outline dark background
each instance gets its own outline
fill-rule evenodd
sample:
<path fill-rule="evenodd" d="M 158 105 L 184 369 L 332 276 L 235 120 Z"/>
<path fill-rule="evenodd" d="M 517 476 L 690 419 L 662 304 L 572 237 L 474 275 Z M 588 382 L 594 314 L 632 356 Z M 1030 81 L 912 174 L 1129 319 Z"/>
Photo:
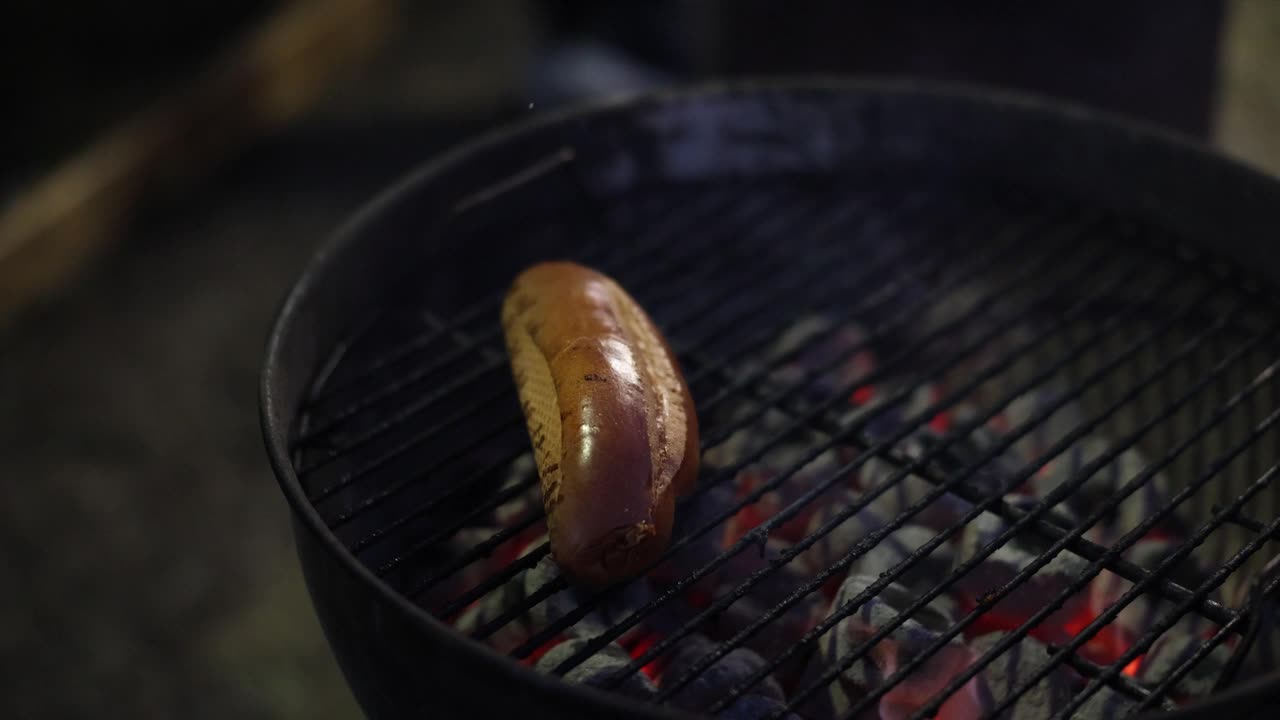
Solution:
<path fill-rule="evenodd" d="M 646 3 L 468 1 L 378 5 L 387 13 L 370 51 L 338 61 L 313 99 L 279 122 L 242 123 L 258 96 L 250 92 L 226 107 L 201 106 L 188 124 L 197 140 L 164 146 L 165 171 L 150 175 L 107 222 L 70 221 L 57 234 L 33 238 L 57 249 L 54 262 L 23 263 L 0 226 L 0 555 L 5 591 L 0 597 L 0 708 L 7 717 L 352 718 L 358 714 L 312 615 L 293 553 L 285 510 L 263 456 L 256 415 L 257 376 L 265 337 L 276 307 L 313 248 L 344 216 L 410 167 L 467 135 L 585 95 L 730 74 L 826 71 L 922 75 L 1041 92 L 1121 112 L 1202 138 L 1261 166 L 1280 172 L 1280 4 L 1267 0 L 1221 2 L 951 3 L 746 2 Z M 74 167 L 84 148 L 158 104 L 174 102 L 238 61 L 234 48 L 280 10 L 277 4 L 244 1 L 116 4 L 22 2 L 5 6 L 0 49 L 7 99 L 0 143 L 0 199 L 10 216 L 57 167 Z M 211 132 L 238 120 L 236 134 Z"/>

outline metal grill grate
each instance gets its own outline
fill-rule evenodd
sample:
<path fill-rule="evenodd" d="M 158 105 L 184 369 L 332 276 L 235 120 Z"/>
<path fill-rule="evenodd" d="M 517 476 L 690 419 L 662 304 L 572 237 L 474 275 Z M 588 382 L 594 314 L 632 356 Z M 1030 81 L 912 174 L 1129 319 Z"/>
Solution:
<path fill-rule="evenodd" d="M 782 598 L 662 687 L 655 700 L 665 703 L 726 655 L 746 643 L 940 498 L 959 498 L 968 505 L 963 515 L 705 709 L 718 713 L 788 662 L 806 657 L 833 628 L 985 512 L 1003 519 L 1006 529 L 862 643 L 788 692 L 788 709 L 820 693 L 902 624 L 1015 537 L 1034 537 L 1047 548 L 1009 582 L 981 597 L 925 650 L 841 713 L 856 718 L 1062 552 L 1088 560 L 1087 571 L 1050 603 L 1009 631 L 914 714 L 927 716 L 1102 572 L 1133 584 L 990 709 L 999 714 L 1055 668 L 1067 666 L 1090 681 L 1063 712 L 1068 714 L 1104 686 L 1133 699 L 1136 709 L 1169 705 L 1173 687 L 1215 647 L 1257 634 L 1250 580 L 1269 556 L 1262 549 L 1280 527 L 1275 491 L 1280 390 L 1273 381 L 1279 312 L 1269 294 L 1154 227 L 1063 201 L 1000 188 L 920 188 L 842 179 L 803 184 L 746 184 L 659 189 L 612 201 L 594 214 L 535 213 L 498 227 L 484 220 L 491 196 L 469 209 L 480 221 L 447 229 L 498 249 L 510 233 L 611 273 L 650 311 L 680 355 L 700 413 L 705 464 L 694 499 L 727 483 L 786 444 L 807 450 L 717 516 L 679 536 L 653 568 L 672 561 L 836 447 L 847 460 L 713 557 L 611 621 L 553 669 L 560 676 L 662 612 L 735 558 L 764 549 L 772 534 L 871 462 L 887 462 L 893 471 L 796 542 L 640 649 L 608 685 L 615 686 L 671 652 L 765 582 L 773 582 L 809 548 L 885 493 L 916 477 L 933 488 L 835 563 L 793 584 Z M 548 553 L 540 507 L 497 527 L 493 513 L 538 486 L 530 465 L 518 482 L 507 481 L 529 449 L 508 373 L 497 316 L 503 286 L 526 259 L 517 250 L 489 284 L 479 278 L 467 303 L 438 303 L 411 289 L 340 347 L 298 426 L 294 459 L 308 496 L 339 538 L 379 577 L 447 621 L 524 576 Z M 1152 459 L 1116 488 L 1112 503 L 1142 491 L 1158 473 L 1171 478 L 1177 495 L 1123 536 L 1102 543 L 1089 532 L 1114 505 L 1105 503 L 1067 528 L 1049 512 L 1130 447 Z M 776 370 L 824 340 L 821 333 L 781 353 L 774 341 L 800 318 L 817 314 L 867 329 L 859 343 L 799 377 L 778 381 Z M 1139 684 L 1124 670 L 1188 612 L 1203 616 L 1213 628 L 1197 655 L 1154 683 Z M 1141 595 L 1164 597 L 1170 609 L 1111 663 L 1094 663 L 1080 651 Z M 1107 450 L 1034 505 L 1012 504 L 1006 496 L 1097 431 L 1113 439 Z M 1068 403 L 1078 403 L 1086 417 L 994 488 L 977 477 L 1015 444 L 1037 432 Z M 618 586 L 594 594 L 512 647 L 511 656 L 527 662 L 577 622 L 627 590 Z M 1000 417 L 1017 398 L 1050 388 L 1055 396 L 977 455 L 958 462 L 956 447 Z M 1125 560 L 1124 551 L 1171 517 L 1188 528 L 1175 552 L 1153 568 Z M 557 577 L 470 632 L 484 642 L 568 586 Z M 865 350 L 879 359 L 870 373 L 812 398 L 836 365 Z M 870 386 L 892 388 L 865 414 L 840 414 L 851 394 Z M 963 405 L 971 408 L 922 449 L 911 444 L 923 427 Z M 1214 572 L 1189 586 L 1170 569 L 1192 552 Z M 758 443 L 723 452 L 743 429 L 758 431 Z M 942 388 L 924 408 L 911 401 L 926 383 Z M 878 419 L 912 409 L 886 432 L 871 431 Z"/>

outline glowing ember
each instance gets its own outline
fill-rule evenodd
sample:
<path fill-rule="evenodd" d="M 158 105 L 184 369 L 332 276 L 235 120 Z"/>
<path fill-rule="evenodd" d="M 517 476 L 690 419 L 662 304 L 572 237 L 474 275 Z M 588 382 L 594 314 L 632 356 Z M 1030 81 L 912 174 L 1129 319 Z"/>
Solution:
<path fill-rule="evenodd" d="M 875 389 L 871 386 L 863 386 L 858 388 L 852 393 L 851 398 L 852 403 L 859 406 L 866 405 L 872 401 L 875 397 Z"/>
<path fill-rule="evenodd" d="M 651 632 L 641 636 L 627 648 L 629 656 L 633 659 L 638 658 L 646 652 L 662 639 L 660 635 L 655 632 Z M 660 656 L 642 667 L 641 671 L 651 679 L 656 680 L 660 677 L 662 665 L 666 662 L 664 658 Z"/>
<path fill-rule="evenodd" d="M 1123 668 L 1122 672 L 1129 677 L 1137 677 L 1140 666 L 1141 668 L 1142 661 L 1145 655 L 1140 655 L 1135 658 Z"/>

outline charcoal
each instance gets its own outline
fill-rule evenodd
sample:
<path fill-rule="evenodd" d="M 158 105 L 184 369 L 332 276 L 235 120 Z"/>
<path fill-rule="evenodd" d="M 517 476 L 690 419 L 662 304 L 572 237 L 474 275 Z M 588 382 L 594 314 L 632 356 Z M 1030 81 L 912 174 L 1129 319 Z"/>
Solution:
<path fill-rule="evenodd" d="M 854 402 L 839 415 L 838 421 L 841 427 L 849 427 L 859 422 L 861 434 L 873 440 L 879 440 L 889 437 L 908 423 L 919 427 L 932 419 L 921 416 L 940 395 L 933 384 L 920 384 L 906 393 L 905 397 L 889 405 L 888 400 L 901 390 L 891 385 L 882 385 L 873 391 L 865 402 Z"/>
<path fill-rule="evenodd" d="M 866 335 L 862 329 L 852 324 L 838 324 L 827 318 L 819 316 L 808 316 L 797 321 L 773 344 L 769 357 L 779 357 L 803 348 L 797 356 L 772 372 L 769 377 L 774 382 L 798 388 L 794 397 L 812 406 L 821 403 L 870 374 L 876 368 L 872 353 L 865 349 Z"/>
<path fill-rule="evenodd" d="M 752 587 L 748 595 L 736 601 L 719 614 L 715 624 L 717 638 L 727 639 L 760 619 L 798 589 L 809 577 L 792 566 L 782 566 Z M 775 657 L 797 643 L 803 635 L 817 623 L 826 612 L 827 602 L 820 592 L 811 592 L 771 620 L 746 641 L 745 645 L 766 658 Z M 731 594 L 735 584 L 726 583 L 716 590 L 716 598 Z"/>
<path fill-rule="evenodd" d="M 596 687 L 601 687 L 630 663 L 631 659 L 624 648 L 615 643 L 610 643 L 565 674 L 564 679 L 571 682 Z M 562 642 L 543 655 L 535 664 L 535 668 L 542 672 L 550 673 L 559 665 L 587 645 L 587 640 L 572 638 Z M 656 693 L 656 688 L 651 680 L 642 672 L 638 670 L 628 675 L 613 691 L 635 698 L 649 698 Z"/>
<path fill-rule="evenodd" d="M 865 691 L 852 685 L 838 674 L 832 681 L 817 689 L 796 707 L 796 712 L 808 720 L 834 720 L 846 718 L 856 703 L 865 697 Z M 822 652 L 815 652 L 808 662 L 802 675 L 796 685 L 797 688 L 806 688 L 816 683 L 828 667 L 827 660 Z M 878 710 L 874 704 L 858 715 L 854 720 L 880 720 Z"/>
<path fill-rule="evenodd" d="M 1144 593 L 1122 608 L 1112 624 L 1128 642 L 1135 640 L 1148 632 L 1157 621 L 1175 608 L 1177 604 L 1152 593 Z M 1109 571 L 1102 571 L 1089 587 L 1091 608 L 1095 614 L 1114 606 L 1119 598 L 1133 586 L 1131 582 Z M 1156 569 L 1164 559 L 1178 548 L 1178 544 L 1164 539 L 1141 539 L 1125 551 L 1124 559 L 1148 571 Z M 1197 587 L 1208 577 L 1208 572 L 1194 557 L 1186 556 L 1167 571 L 1166 577 L 1186 587 Z M 1169 632 L 1199 637 L 1213 625 L 1196 612 L 1191 612 L 1178 619 Z"/>
<path fill-rule="evenodd" d="M 936 485 L 913 473 L 897 478 L 887 490 L 872 501 L 871 505 L 876 515 L 885 518 L 887 522 L 906 512 L 908 508 L 923 500 L 936 489 Z M 926 505 L 910 519 L 912 523 L 940 530 L 953 525 L 972 507 L 970 503 L 950 493 L 943 493 Z M 898 467 L 880 458 L 873 458 L 864 465 L 858 482 L 865 493 L 883 485 L 898 473 Z M 913 457 L 920 457 L 924 452 L 921 445 L 913 443 L 907 445 L 907 453 Z"/>
<path fill-rule="evenodd" d="M 752 527 L 774 516 L 820 485 L 827 484 L 826 489 L 801 507 L 797 513 L 774 530 L 777 535 L 794 541 L 802 537 L 812 515 L 825 505 L 839 497 L 853 478 L 832 480 L 842 465 L 835 450 L 828 450 L 799 468 L 776 487 L 764 493 L 735 517 L 727 539 L 735 540 Z M 784 444 L 768 455 L 764 461 L 745 468 L 736 476 L 736 485 L 739 497 L 744 497 L 772 481 L 781 473 L 787 472 L 811 452 L 812 448 L 794 444 Z"/>
<path fill-rule="evenodd" d="M 1047 450 L 1085 422 L 1085 416 L 1078 404 L 1069 401 L 1016 441 L 1011 448 L 1023 463 L 1031 463 L 1043 456 Z M 1003 419 L 1009 433 L 1022 430 L 1022 425 L 1039 413 L 1047 409 L 1066 392 L 1058 384 L 1023 393 L 1004 407 Z"/>
<path fill-rule="evenodd" d="M 794 423 L 795 419 L 792 415 L 774 408 L 770 408 L 761 413 L 756 403 L 742 403 L 723 413 L 723 418 L 704 427 L 705 437 L 709 437 L 720 432 L 719 428 L 734 426 L 742 419 L 751 418 L 747 424 L 704 452 L 702 460 L 705 467 L 720 469 L 735 466 L 772 440 L 785 428 Z M 798 431 L 789 437 L 801 446 L 810 447 L 821 441 L 821 436 L 814 432 Z"/>
<path fill-rule="evenodd" d="M 901 666 L 919 656 L 951 626 L 956 616 L 955 605 L 941 595 L 901 623 L 840 675 L 849 684 L 864 691 L 874 689 Z M 820 648 L 826 662 L 835 663 L 866 641 L 879 630 L 898 618 L 902 610 L 918 598 L 919 594 L 899 584 L 890 584 L 837 624 L 821 641 Z M 958 638 L 953 638 L 934 652 L 919 666 L 885 694 L 880 701 L 881 717 L 888 711 L 894 717 L 909 715 L 926 702 L 970 662 L 972 654 Z M 832 605 L 832 613 L 874 583 L 876 578 L 851 574 L 845 581 Z"/>
<path fill-rule="evenodd" d="M 588 638 L 598 636 L 627 617 L 635 610 L 650 601 L 654 596 L 647 578 L 638 578 L 606 596 L 601 603 L 564 631 L 573 637 Z M 594 593 L 570 587 L 551 595 L 527 610 L 529 622 L 532 629 L 539 630 L 559 620 L 584 604 L 592 601 Z M 527 597 L 560 577 L 560 570 L 549 554 L 542 558 L 538 564 L 524 574 L 524 596 Z M 620 639 L 623 643 L 638 634 L 640 626 L 633 626 Z"/>
<path fill-rule="evenodd" d="M 1237 676 L 1240 679 L 1251 679 L 1274 672 L 1280 665 L 1280 605 L 1273 599 L 1263 597 L 1256 600 L 1261 625 L 1257 636 L 1245 655 Z"/>
<path fill-rule="evenodd" d="M 769 538 L 763 546 L 753 545 L 730 557 L 722 568 L 719 578 L 721 585 L 716 595 L 727 592 L 750 576 L 780 561 L 783 555 L 792 550 L 793 545 L 785 540 Z M 789 595 L 809 578 L 800 566 L 783 564 L 762 577 L 749 590 L 750 597 L 766 604 L 776 604 Z"/>
<path fill-rule="evenodd" d="M 972 717 L 986 717 L 997 704 L 1002 701 L 1048 661 L 1049 655 L 1047 647 L 1035 639 L 1024 637 L 1004 651 L 967 684 L 964 692 L 972 699 L 974 710 Z M 1072 696 L 1069 677 L 1065 671 L 1057 669 L 1028 689 L 1010 708 L 998 716 L 1004 720 L 1039 720 L 1050 717 L 1063 708 Z M 1007 633 L 999 632 L 981 636 L 970 641 L 969 646 L 975 657 L 984 654 L 1005 638 Z"/>
<path fill-rule="evenodd" d="M 1083 517 L 1091 514 L 1099 507 L 1107 507 L 1111 510 L 1090 533 L 1089 538 L 1100 544 L 1109 545 L 1168 505 L 1174 493 L 1167 476 L 1159 472 L 1146 479 L 1140 487 L 1118 503 L 1114 496 L 1120 487 L 1141 473 L 1148 463 L 1137 449 L 1129 448 L 1120 453 L 1067 495 L 1063 502 Z M 1043 497 L 1064 483 L 1077 482 L 1081 469 L 1107 452 L 1110 443 L 1095 437 L 1085 437 L 1054 459 L 1032 479 L 1034 493 Z M 1170 514 L 1156 527 L 1165 532 L 1180 534 L 1185 529 L 1180 519 Z"/>
<path fill-rule="evenodd" d="M 537 510 L 541 502 L 540 487 L 537 481 L 536 465 L 532 455 L 526 453 L 510 464 L 505 478 L 498 491 L 504 491 L 521 484 L 533 481 L 527 489 L 493 509 L 493 521 L 500 527 L 508 527 Z"/>
<path fill-rule="evenodd" d="M 1249 581 L 1240 583 L 1229 591 L 1231 606 L 1238 609 L 1251 608 L 1259 624 L 1254 641 L 1245 652 L 1236 680 L 1251 679 L 1270 674 L 1280 667 L 1280 604 L 1273 591 L 1269 595 L 1264 591 L 1273 585 L 1280 574 L 1280 556 L 1273 556 Z"/>
<path fill-rule="evenodd" d="M 1072 715 L 1073 720 L 1120 720 L 1127 717 L 1136 710 L 1137 702 L 1130 697 L 1108 687 L 1102 687 L 1085 701 Z"/>
<path fill-rule="evenodd" d="M 447 582 L 433 584 L 428 593 L 420 599 L 429 606 L 444 605 L 455 597 L 479 585 L 501 570 L 504 563 L 492 558 L 482 558 L 467 563 L 455 571 Z M 469 526 L 459 529 L 448 541 L 448 558 L 453 560 L 473 551 L 475 547 L 488 541 L 502 531 L 498 527 L 486 526 Z M 421 569 L 408 564 L 402 564 L 403 576 L 396 579 L 400 582 L 417 583 L 421 578 Z M 514 547 L 524 547 L 527 537 L 518 537 L 510 540 L 500 548 L 499 553 Z"/>
<path fill-rule="evenodd" d="M 537 589 L 540 585 L 530 584 L 531 576 L 542 576 L 536 564 L 535 567 L 518 574 L 499 587 L 491 591 L 469 607 L 454 624 L 463 633 L 471 632 L 510 612 L 519 613 L 488 638 L 488 642 L 500 651 L 507 652 L 524 642 L 528 636 L 541 629 L 540 625 L 535 627 L 526 606 L 526 593 Z M 543 534 L 530 534 L 524 541 L 517 539 L 511 543 L 524 542 L 515 559 L 524 557 L 547 541 L 547 535 Z M 469 542 L 479 542 L 481 537 L 491 537 L 495 530 L 468 529 L 460 532 L 454 541 Z M 483 563 L 474 563 L 473 566 L 485 568 L 480 577 L 467 580 L 467 587 L 473 587 L 497 569 Z M 472 530 L 480 534 L 474 538 L 466 538 L 467 533 Z M 549 556 L 542 562 L 550 562 Z"/>
<path fill-rule="evenodd" d="M 999 433 L 988 425 L 979 425 L 961 437 L 949 440 L 947 446 L 940 451 L 937 462 L 950 473 L 970 472 L 964 483 L 985 497 L 1003 493 L 1005 487 L 1020 469 L 1023 464 L 1017 456 L 1009 452 L 994 452 L 1001 439 Z M 952 414 L 954 424 L 967 426 L 973 422 L 977 412 L 975 408 L 966 405 L 955 409 Z M 928 449 L 941 442 L 931 434 L 925 434 L 920 437 Z M 972 466 L 977 466 L 971 471 L 965 470 Z"/>
<path fill-rule="evenodd" d="M 881 515 L 874 506 L 868 506 L 856 512 L 814 542 L 801 557 L 803 563 L 811 573 L 818 573 L 847 555 L 854 546 L 869 534 L 886 525 L 893 517 Z M 821 507 L 810 519 L 806 535 L 811 535 L 824 525 L 858 501 L 859 497 L 855 491 L 845 490 L 832 502 Z"/>
<path fill-rule="evenodd" d="M 987 611 L 993 616 L 1019 623 L 1053 602 L 1084 572 L 1088 562 L 1064 549 Z M 980 563 L 960 577 L 954 589 L 976 600 L 1003 587 L 1047 549 L 1048 542 L 1038 540 L 1028 533 L 1012 536 Z M 974 519 L 961 531 L 955 559 L 957 567 L 974 557 L 1010 526 L 994 513 L 984 512 Z M 1076 592 L 1068 596 L 1061 607 L 1042 621 L 1039 626 L 1045 639 L 1056 642 L 1067 639 L 1061 627 L 1089 605 L 1090 595 L 1084 592 Z M 1009 501 L 1020 501 L 1014 497 L 1010 497 Z M 1063 633 L 1062 638 L 1054 635 L 1059 632 Z"/>
<path fill-rule="evenodd" d="M 464 635 L 471 633 L 504 615 L 509 611 L 520 607 L 524 600 L 524 586 L 522 577 L 518 576 L 483 596 L 461 613 L 454 623 L 455 628 Z M 501 653 L 509 653 L 528 639 L 532 633 L 527 616 L 517 614 L 511 621 L 506 623 L 487 638 L 487 642 Z"/>
<path fill-rule="evenodd" d="M 1193 656 L 1205 644 L 1202 638 L 1182 632 L 1166 632 L 1148 649 L 1138 668 L 1137 679 L 1147 685 L 1154 686 L 1165 679 Z M 1231 656 L 1230 650 L 1222 645 L 1218 645 L 1202 658 L 1173 687 L 1177 694 L 1190 698 L 1200 697 L 1210 693 Z"/>
<path fill-rule="evenodd" d="M 936 534 L 934 530 L 914 525 L 904 525 L 885 537 L 865 554 L 850 565 L 849 573 L 873 577 L 887 572 L 934 538 Z M 937 583 L 938 579 L 947 576 L 953 564 L 953 552 L 950 545 L 943 543 L 896 578 L 895 582 L 920 591 L 926 591 Z"/>
<path fill-rule="evenodd" d="M 672 696 L 669 702 L 674 706 L 692 710 L 703 710 L 744 682 L 766 665 L 765 659 L 750 649 L 740 647 L 733 650 L 701 673 Z M 686 675 L 692 667 L 716 649 L 717 643 L 702 635 L 695 634 L 681 641 L 663 672 L 663 682 L 677 682 Z M 772 676 L 768 675 L 750 689 L 751 694 L 765 696 L 778 700 L 784 699 L 782 688 Z"/>
<path fill-rule="evenodd" d="M 711 562 L 725 550 L 727 535 L 734 517 L 730 516 L 693 540 L 659 565 L 650 576 L 656 581 L 665 584 L 676 583 Z M 731 512 L 738 502 L 730 482 L 717 485 L 700 489 L 686 501 L 678 504 L 675 513 L 672 534 L 673 544 L 711 524 L 715 520 Z M 717 580 L 714 573 L 697 583 L 695 589 L 710 591 Z"/>
<path fill-rule="evenodd" d="M 739 697 L 716 716 L 730 720 L 764 720 L 774 718 L 781 720 L 803 720 L 799 716 L 791 712 L 782 712 L 786 706 L 780 699 L 764 695 L 748 694 Z"/>

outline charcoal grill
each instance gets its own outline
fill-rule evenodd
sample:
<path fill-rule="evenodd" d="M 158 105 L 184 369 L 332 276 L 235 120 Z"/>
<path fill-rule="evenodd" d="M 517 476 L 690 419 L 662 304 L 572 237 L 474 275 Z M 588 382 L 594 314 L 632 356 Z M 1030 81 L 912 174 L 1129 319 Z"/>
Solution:
<path fill-rule="evenodd" d="M 1167 712 L 1181 718 L 1259 714 L 1280 695 L 1280 674 L 1241 675 L 1249 646 L 1268 632 L 1268 560 L 1275 554 L 1280 388 L 1273 380 L 1280 314 L 1273 258 L 1280 188 L 1263 176 L 1156 131 L 1029 99 L 906 84 L 809 80 L 743 84 L 671 93 L 548 117 L 486 137 L 437 159 L 366 208 L 321 249 L 290 294 L 271 338 L 262 385 L 263 427 L 272 463 L 292 508 L 296 540 L 314 604 L 348 681 L 370 717 L 666 718 L 688 714 L 665 703 L 717 660 L 763 636 L 916 514 L 951 515 L 929 544 L 903 556 L 912 565 L 983 517 L 997 537 L 987 553 L 975 549 L 901 604 L 904 623 L 1011 542 L 1030 542 L 1032 565 L 970 600 L 929 647 L 842 709 L 846 717 L 874 709 L 942 647 L 994 617 L 1038 570 L 1063 556 L 1076 564 L 1062 591 L 986 640 L 968 674 L 996 665 L 1103 574 L 1120 589 L 1088 621 L 1042 646 L 1047 673 L 1070 669 L 1076 705 L 1107 692 L 1128 711 Z M 574 258 L 613 274 L 651 312 L 679 354 L 699 406 L 704 446 L 703 495 L 768 461 L 774 469 L 722 511 L 696 514 L 687 501 L 662 583 L 617 609 L 634 587 L 570 596 L 554 571 L 496 613 L 458 631 L 459 618 L 545 564 L 537 507 L 494 519 L 537 485 L 497 323 L 502 291 L 519 269 L 542 258 Z M 721 631 L 681 684 L 644 699 L 560 680 L 593 653 L 626 641 L 610 684 L 620 688 L 716 626 Z M 858 325 L 857 352 L 875 352 L 877 363 L 851 387 L 834 381 L 830 366 L 780 372 L 822 334 L 780 351 L 777 338 L 812 315 Z M 1203 657 L 1218 647 L 1232 657 L 1207 698 L 1187 701 L 1176 690 L 1202 656 L 1158 677 L 1134 678 L 1133 666 L 1169 626 L 1194 618 Z M 720 712 L 786 667 L 799 667 L 854 608 L 820 617 L 702 710 Z M 796 571 L 810 550 L 856 513 L 911 486 L 889 522 L 805 573 Z M 859 649 L 787 679 L 790 708 L 802 711 L 897 629 L 885 626 Z M 1199 574 L 1133 562 L 1126 548 L 1172 526 L 1173 548 L 1205 569 Z M 1091 643 L 1134 616 L 1142 626 L 1103 663 L 1088 652 Z M 543 672 L 530 667 L 560 635 L 589 621 L 591 630 Z M 1130 474 L 1092 500 L 1100 475 L 1125 452 L 1141 453 Z M 1051 463 L 1066 483 L 1025 503 L 1008 493 L 1047 473 Z M 992 440 L 976 441 L 1030 392 L 1044 400 Z M 883 484 L 833 498 L 829 490 L 875 463 Z M 901 566 L 861 584 L 855 604 L 885 597 Z M 1085 436 L 1109 438 L 1101 454 L 1061 470 Z M 708 552 L 698 542 L 755 513 L 727 545 Z M 725 619 L 763 587 L 771 590 L 741 624 L 724 631 Z M 1107 536 L 1099 520 L 1136 507 L 1126 531 Z M 708 577 L 744 562 L 748 569 L 708 594 Z M 508 629 L 551 601 L 540 624 L 512 637 Z M 1159 479 L 1168 487 L 1158 505 L 1134 505 Z M 854 409 L 848 398 L 875 383 L 877 403 Z M 1034 451 L 996 473 L 992 463 L 1026 444 Z M 794 493 L 795 478 L 820 459 L 829 462 Z M 942 678 L 952 696 L 968 687 L 963 673 Z M 680 616 L 666 611 L 697 592 L 702 599 Z M 931 715 L 945 698 L 930 697 L 912 712 Z"/>

